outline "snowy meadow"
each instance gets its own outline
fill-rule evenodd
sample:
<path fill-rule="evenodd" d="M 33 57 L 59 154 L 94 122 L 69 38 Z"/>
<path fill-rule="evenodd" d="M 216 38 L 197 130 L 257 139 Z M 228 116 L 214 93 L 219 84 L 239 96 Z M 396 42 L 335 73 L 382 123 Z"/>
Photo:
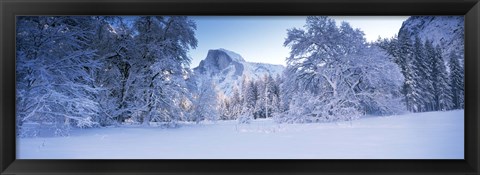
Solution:
<path fill-rule="evenodd" d="M 275 43 L 289 50 L 288 54 L 276 59 L 284 60 L 286 65 L 270 64 L 267 58 L 262 64 L 233 51 L 222 48 L 209 50 L 205 58 L 192 58 L 190 54 L 205 41 L 229 44 L 204 33 L 203 24 L 218 25 L 218 29 L 205 27 L 221 34 L 226 21 L 220 20 L 213 24 L 209 17 L 161 16 L 119 17 L 107 16 L 18 16 L 17 20 L 16 51 L 16 100 L 17 158 L 22 159 L 464 159 L 464 73 L 463 16 L 414 16 L 405 20 L 395 36 L 368 42 L 361 28 L 355 28 L 345 21 L 339 23 L 327 16 L 310 16 L 301 18 L 302 27 L 292 25 L 282 30 L 278 37 L 284 41 Z M 237 35 L 245 38 L 267 34 L 254 30 L 241 30 Z M 260 23 L 252 23 L 251 28 L 276 28 L 267 19 Z M 230 22 L 242 22 L 235 18 L 224 17 Z M 193 59 L 201 59 L 198 65 L 191 65 Z M 248 50 L 248 45 L 236 38 L 231 40 L 243 43 Z M 199 40 L 208 35 L 210 40 Z M 240 23 L 233 26 L 246 26 Z"/>
<path fill-rule="evenodd" d="M 235 121 L 219 121 L 215 123 L 208 122 L 197 124 L 182 124 L 182 127 L 173 129 L 161 129 L 157 127 L 121 127 L 86 129 L 76 129 L 67 137 L 53 137 L 23 138 L 19 140 L 17 158 L 22 159 L 464 159 L 464 150 L 463 109 L 449 112 L 432 112 L 381 117 L 367 117 L 349 122 L 316 123 L 302 124 L 277 124 L 270 119 L 259 119 L 246 126 Z"/>

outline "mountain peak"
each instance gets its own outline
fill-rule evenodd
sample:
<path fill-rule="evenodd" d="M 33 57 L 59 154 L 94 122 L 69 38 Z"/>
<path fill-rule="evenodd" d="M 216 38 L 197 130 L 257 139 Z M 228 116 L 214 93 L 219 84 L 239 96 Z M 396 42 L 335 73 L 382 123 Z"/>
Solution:
<path fill-rule="evenodd" d="M 234 61 L 239 62 L 245 62 L 244 58 L 239 54 L 235 52 L 222 48 L 218 48 L 220 49 L 210 49 L 208 52 L 208 54 L 222 53 L 226 54 L 229 57 Z M 207 57 L 208 59 L 208 55 L 207 54 Z"/>
<path fill-rule="evenodd" d="M 276 65 L 264 63 L 256 63 L 246 62 L 241 55 L 232 51 L 222 48 L 217 49 L 213 49 L 209 50 L 206 58 L 200 62 L 199 66 L 193 69 L 193 70 L 198 77 L 202 79 L 211 79 L 215 83 L 218 90 L 228 96 L 230 96 L 234 87 L 241 88 L 241 83 L 242 77 L 248 77 L 253 79 L 257 79 L 262 77 L 265 75 L 270 75 L 272 76 L 279 75 L 283 72 L 284 68 L 282 65 Z"/>
<path fill-rule="evenodd" d="M 238 54 L 232 51 L 227 50 L 222 48 L 218 49 L 213 49 L 209 50 L 206 58 L 200 62 L 199 66 L 193 69 L 195 71 L 202 74 L 218 74 L 219 72 L 220 71 L 232 66 L 235 66 L 237 71 L 236 72 L 237 74 L 241 74 L 243 70 L 243 66 L 244 65 L 240 64 L 246 61 Z"/>

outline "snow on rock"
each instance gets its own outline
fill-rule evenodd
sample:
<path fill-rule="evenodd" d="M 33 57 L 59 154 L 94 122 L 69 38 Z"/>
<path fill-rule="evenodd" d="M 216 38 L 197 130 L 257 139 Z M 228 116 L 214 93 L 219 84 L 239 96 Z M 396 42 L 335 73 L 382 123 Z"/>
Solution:
<path fill-rule="evenodd" d="M 355 121 L 323 123 L 295 124 L 278 124 L 270 119 L 260 119 L 254 120 L 249 124 L 239 124 L 235 121 L 222 121 L 196 124 L 190 123 L 182 123 L 180 128 L 163 129 L 158 127 L 119 127 L 84 129 L 74 129 L 69 137 L 47 137 L 21 138 L 17 139 L 17 159 L 464 159 L 464 110 L 455 111 L 418 113 L 384 117 L 365 117 Z"/>
<path fill-rule="evenodd" d="M 214 80 L 215 83 L 218 90 L 228 96 L 232 95 L 232 91 L 235 86 L 240 90 L 241 86 L 242 78 L 244 76 L 250 79 L 254 79 L 255 80 L 264 76 L 265 75 L 270 75 L 274 77 L 278 75 L 281 75 L 284 69 L 283 65 L 278 65 L 263 63 L 258 63 L 246 62 L 244 58 L 240 55 L 232 51 L 221 48 L 219 49 L 215 49 L 209 50 L 206 58 L 200 62 L 199 66 L 193 69 L 195 74 L 201 79 L 207 78 Z"/>
<path fill-rule="evenodd" d="M 424 42 L 428 38 L 435 45 L 439 44 L 443 51 L 442 55 L 446 62 L 448 62 L 448 54 L 452 51 L 461 56 L 460 62 L 463 67 L 464 49 L 464 16 L 412 16 L 403 22 L 401 29 L 400 27 L 399 35 L 406 32 L 414 41 L 416 33 Z"/>

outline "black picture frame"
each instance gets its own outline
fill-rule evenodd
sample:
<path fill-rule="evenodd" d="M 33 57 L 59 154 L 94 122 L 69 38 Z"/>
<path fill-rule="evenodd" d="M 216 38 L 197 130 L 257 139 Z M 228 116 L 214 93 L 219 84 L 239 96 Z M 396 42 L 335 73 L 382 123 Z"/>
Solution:
<path fill-rule="evenodd" d="M 0 174 L 370 174 L 374 173 L 383 174 L 478 174 L 480 170 L 479 120 L 478 111 L 480 66 L 478 60 L 480 56 L 480 5 L 479 0 L 324 0 L 156 0 L 53 0 L 0 0 L 1 22 L 0 68 Z M 465 15 L 465 21 L 465 131 L 465 160 L 460 160 L 15 160 L 15 129 L 15 15 Z"/>

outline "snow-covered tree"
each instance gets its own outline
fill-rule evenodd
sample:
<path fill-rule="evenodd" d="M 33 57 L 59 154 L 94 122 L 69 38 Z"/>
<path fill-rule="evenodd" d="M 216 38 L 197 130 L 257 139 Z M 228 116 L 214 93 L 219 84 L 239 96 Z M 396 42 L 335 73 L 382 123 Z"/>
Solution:
<path fill-rule="evenodd" d="M 277 74 L 274 79 L 275 85 L 274 92 L 276 99 L 273 99 L 277 102 L 274 102 L 275 108 L 276 108 L 274 112 L 277 113 L 283 112 L 284 111 L 283 107 L 283 103 L 282 101 L 283 97 L 282 91 L 282 87 L 281 87 L 284 80 L 282 75 Z"/>
<path fill-rule="evenodd" d="M 453 52 L 452 51 L 449 55 L 450 57 L 449 61 L 450 75 L 449 74 L 450 85 L 452 93 L 452 97 L 453 109 L 463 109 L 464 107 L 464 70 L 462 66 L 460 66 L 458 56 Z"/>
<path fill-rule="evenodd" d="M 315 104 L 311 109 L 305 108 L 299 114 L 310 118 L 315 117 L 313 121 L 334 120 L 349 120 L 354 119 L 365 113 L 370 106 L 363 106 L 370 104 L 374 101 L 380 101 L 384 98 L 395 98 L 391 93 L 399 90 L 399 82 L 403 82 L 403 77 L 400 73 L 400 69 L 377 47 L 366 43 L 363 32 L 357 29 L 353 29 L 348 23 L 342 23 L 338 28 L 334 20 L 323 16 L 307 17 L 306 29 L 290 29 L 284 45 L 291 48 L 291 56 L 287 58 L 287 78 L 284 83 L 296 85 L 292 88 L 299 92 L 291 97 L 300 99 L 292 99 L 289 106 L 289 112 L 303 107 L 294 105 L 306 104 L 299 101 L 306 101 L 310 104 Z M 402 104 L 388 103 L 397 106 Z M 387 113 L 389 108 L 383 108 Z"/>
<path fill-rule="evenodd" d="M 126 25 L 121 17 L 95 17 L 97 20 L 95 32 L 93 38 L 94 42 L 89 47 L 97 49 L 97 59 L 102 62 L 102 67 L 94 75 L 95 82 L 94 86 L 102 89 L 97 96 L 96 100 L 99 104 L 100 115 L 95 119 L 102 126 L 120 123 L 126 119 L 126 115 L 121 114 L 125 111 L 125 102 L 124 93 L 129 72 L 131 55 L 133 51 L 132 38 L 132 30 Z M 118 27 L 113 27 L 114 24 Z"/>
<path fill-rule="evenodd" d="M 293 79 L 294 77 L 293 78 L 294 75 L 289 73 L 286 71 L 283 72 L 285 73 L 281 76 L 283 77 L 282 80 L 284 81 L 279 81 L 279 93 L 282 95 L 280 96 L 279 111 L 280 113 L 284 113 L 289 110 L 289 106 L 296 90 L 298 85 L 291 83 L 286 83 L 288 79 Z"/>
<path fill-rule="evenodd" d="M 412 57 L 413 63 L 413 69 L 416 74 L 414 81 L 416 82 L 415 94 L 420 95 L 416 97 L 417 101 L 416 105 L 418 106 L 417 110 L 413 112 L 420 112 L 429 111 L 433 110 L 433 100 L 434 96 L 433 91 L 432 68 L 430 65 L 430 58 L 427 54 L 426 48 L 424 44 L 418 36 L 415 37 L 413 59 Z"/>
<path fill-rule="evenodd" d="M 236 119 L 243 114 L 244 111 L 245 113 L 243 100 L 243 94 L 239 91 L 237 87 L 233 87 L 233 94 L 230 98 L 222 93 L 218 93 L 219 108 L 219 112 L 222 120 L 231 120 Z"/>
<path fill-rule="evenodd" d="M 243 114 L 249 116 L 253 117 L 254 115 L 257 103 L 258 94 L 258 90 L 256 85 L 255 85 L 254 81 L 248 81 L 244 91 L 244 110 Z"/>
<path fill-rule="evenodd" d="M 405 97 L 404 101 L 408 110 L 415 112 L 420 110 L 421 104 L 421 94 L 419 94 L 420 86 L 418 81 L 419 77 L 418 68 L 419 64 L 417 59 L 422 56 L 419 52 L 416 56 L 415 47 L 408 35 L 404 33 L 400 33 L 396 42 L 395 41 L 396 46 L 395 47 L 396 51 L 394 51 L 396 63 L 400 66 L 403 75 L 405 79 L 402 88 L 402 92 Z"/>
<path fill-rule="evenodd" d="M 255 80 L 256 87 L 257 85 L 258 92 L 257 94 L 258 96 L 256 104 L 256 114 L 255 112 L 257 119 L 258 117 L 263 118 L 272 117 L 273 113 L 279 112 L 279 92 L 279 88 L 277 83 L 273 78 L 271 75 L 264 75 L 264 77 L 256 81 Z"/>
<path fill-rule="evenodd" d="M 50 16 L 40 16 L 32 17 L 17 17 L 17 57 L 16 61 L 17 99 L 17 123 L 20 128 L 23 122 L 32 121 L 50 125 L 57 128 L 55 134 L 62 134 L 68 126 L 89 127 L 96 125 L 92 118 L 98 115 L 98 104 L 94 99 L 99 90 L 93 87 L 94 82 L 92 75 L 101 65 L 99 61 L 94 59 L 96 51 L 87 46 L 92 43 L 91 39 L 94 20 L 92 17 Z"/>
<path fill-rule="evenodd" d="M 321 101 L 317 100 L 316 95 L 309 92 L 310 91 L 302 92 L 294 91 L 289 94 L 296 97 L 295 98 L 291 98 L 288 103 L 288 110 L 281 113 L 274 117 L 275 121 L 282 123 L 302 123 L 317 122 L 322 119 L 318 117 L 314 114 L 316 112 L 321 113 L 322 107 Z M 330 119 L 326 116 L 322 121 L 327 121 Z"/>
<path fill-rule="evenodd" d="M 241 94 L 237 87 L 234 87 L 233 90 L 233 94 L 231 98 L 230 99 L 231 104 L 230 109 L 232 116 L 238 117 L 238 116 L 242 114 L 243 102 L 244 99 L 243 99 Z"/>
<path fill-rule="evenodd" d="M 438 44 L 435 48 L 434 56 L 434 60 L 432 60 L 432 65 L 433 69 L 432 74 L 434 77 L 433 88 L 434 86 L 434 97 L 436 110 L 440 110 L 443 111 L 451 109 L 453 105 L 452 102 L 452 97 L 449 78 L 447 73 L 445 64 L 444 60 L 441 55 L 442 55 L 442 51 Z"/>
<path fill-rule="evenodd" d="M 137 33 L 134 39 L 136 50 L 134 55 L 135 59 L 131 66 L 131 71 L 129 75 L 129 108 L 134 108 L 136 112 L 132 115 L 145 124 L 147 124 L 151 121 L 158 121 L 174 123 L 182 118 L 185 114 L 181 106 L 187 95 L 185 79 L 184 78 L 185 69 L 191 61 L 186 52 L 191 48 L 196 48 L 197 42 L 194 33 L 196 26 L 194 22 L 190 20 L 185 16 L 143 16 L 135 20 L 134 28 Z"/>
<path fill-rule="evenodd" d="M 267 106 L 266 106 L 268 103 L 269 102 L 267 92 L 268 94 L 268 91 L 266 85 L 266 77 L 264 77 L 254 81 L 255 88 L 257 93 L 255 94 L 257 95 L 256 99 L 254 116 L 255 120 L 257 118 L 266 118 L 266 114 Z"/>
<path fill-rule="evenodd" d="M 438 53 L 439 51 L 433 45 L 432 41 L 428 40 L 428 39 L 424 42 L 416 35 L 413 44 L 409 36 L 401 33 L 397 38 L 393 38 L 389 40 L 383 40 L 378 45 L 389 53 L 400 67 L 405 78 L 404 84 L 402 89 L 402 93 L 408 110 L 414 112 L 419 112 L 439 110 L 448 110 L 451 106 L 450 102 L 451 94 L 447 93 L 439 93 L 439 90 L 444 91 L 450 87 L 442 85 L 444 81 L 448 81 L 446 75 L 446 71 L 443 60 L 439 60 L 440 55 Z"/>
<path fill-rule="evenodd" d="M 218 110 L 220 117 L 221 120 L 230 120 L 231 118 L 231 116 L 229 110 L 230 103 L 229 101 L 223 93 L 219 93 L 218 96 L 219 106 L 219 110 Z"/>
<path fill-rule="evenodd" d="M 399 47 L 401 50 L 402 56 L 400 57 L 404 59 L 403 63 L 405 68 L 404 73 L 405 80 L 404 85 L 404 91 L 406 98 L 407 107 L 410 111 L 415 112 L 425 111 L 426 106 L 429 101 L 429 97 L 432 97 L 427 93 L 430 91 L 423 91 L 431 86 L 428 80 L 425 79 L 425 76 L 429 74 L 430 69 L 422 69 L 429 67 L 424 67 L 425 55 L 422 42 L 418 36 L 415 39 L 411 44 L 411 40 L 404 35 L 399 35 L 403 37 L 399 40 L 403 47 Z"/>
<path fill-rule="evenodd" d="M 199 90 L 198 91 L 194 96 L 194 101 L 193 105 L 195 109 L 194 110 L 194 116 L 195 120 L 197 123 L 203 120 L 214 121 L 218 120 L 219 118 L 218 107 L 217 92 L 216 92 L 214 83 L 210 80 L 207 79 L 203 80 L 199 86 Z"/>
<path fill-rule="evenodd" d="M 356 62 L 357 69 L 359 76 L 352 79 L 359 84 L 354 88 L 355 94 L 360 100 L 362 112 L 370 114 L 383 115 L 399 114 L 405 111 L 405 106 L 402 101 L 401 89 L 404 79 L 399 66 L 392 62 L 388 55 L 378 47 L 372 45 L 363 50 L 364 54 Z"/>

